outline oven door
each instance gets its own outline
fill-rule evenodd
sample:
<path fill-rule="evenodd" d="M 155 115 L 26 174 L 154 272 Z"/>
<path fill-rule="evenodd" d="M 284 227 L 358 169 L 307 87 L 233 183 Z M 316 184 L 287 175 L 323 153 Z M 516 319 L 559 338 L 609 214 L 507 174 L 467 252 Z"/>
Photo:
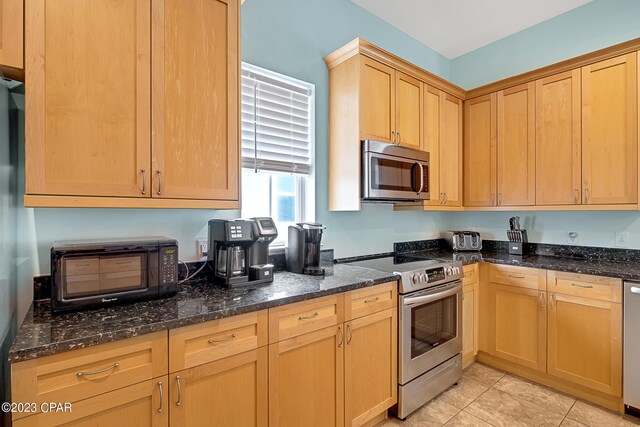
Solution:
<path fill-rule="evenodd" d="M 363 200 L 385 200 L 396 201 L 429 200 L 429 162 L 388 155 L 375 152 L 365 152 L 363 158 Z"/>
<path fill-rule="evenodd" d="M 401 320 L 400 327 L 400 359 L 399 380 L 400 384 L 405 384 L 449 359 L 462 351 L 461 329 L 462 325 L 462 281 L 456 281 L 438 287 L 424 290 L 401 296 L 399 308 Z"/>

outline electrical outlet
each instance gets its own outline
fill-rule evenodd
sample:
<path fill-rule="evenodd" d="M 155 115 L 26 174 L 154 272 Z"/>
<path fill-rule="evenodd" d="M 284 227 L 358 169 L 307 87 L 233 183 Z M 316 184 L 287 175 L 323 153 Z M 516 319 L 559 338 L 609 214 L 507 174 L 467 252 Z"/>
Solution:
<path fill-rule="evenodd" d="M 203 258 L 208 251 L 208 240 L 204 239 L 197 239 L 196 242 L 196 256 L 199 258 Z"/>
<path fill-rule="evenodd" d="M 572 245 L 579 245 L 580 243 L 580 236 L 578 232 L 576 231 L 568 231 L 567 234 L 567 244 Z"/>
<path fill-rule="evenodd" d="M 615 239 L 614 243 L 615 247 L 622 248 L 628 248 L 629 234 L 628 232 L 616 232 L 615 235 Z"/>

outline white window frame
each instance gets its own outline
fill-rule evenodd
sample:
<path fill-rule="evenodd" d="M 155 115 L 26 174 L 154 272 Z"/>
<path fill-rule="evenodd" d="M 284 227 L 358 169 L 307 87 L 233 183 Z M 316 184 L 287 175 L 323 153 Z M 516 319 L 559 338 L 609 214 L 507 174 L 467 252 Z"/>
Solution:
<path fill-rule="evenodd" d="M 315 222 L 315 173 L 316 169 L 315 154 L 316 131 L 315 124 L 316 120 L 315 111 L 315 85 L 304 81 L 244 62 L 242 62 L 242 69 L 261 75 L 265 76 L 277 81 L 281 81 L 286 84 L 306 87 L 310 92 L 309 121 L 309 132 L 310 140 L 309 145 L 311 166 L 309 174 L 290 174 L 296 176 L 296 186 L 295 203 L 296 217 L 294 222 Z M 258 170 L 256 173 L 253 168 L 243 167 L 242 172 L 269 174 L 270 175 L 269 188 L 269 215 L 272 215 L 274 207 L 274 197 L 272 180 L 274 175 L 290 175 L 284 172 L 274 172 L 266 170 Z M 272 249 L 281 250 L 286 246 L 288 238 L 288 229 L 281 229 L 282 227 L 278 229 L 278 237 L 270 246 Z M 244 197 L 244 190 L 241 195 Z M 241 208 L 241 215 L 244 215 Z"/>

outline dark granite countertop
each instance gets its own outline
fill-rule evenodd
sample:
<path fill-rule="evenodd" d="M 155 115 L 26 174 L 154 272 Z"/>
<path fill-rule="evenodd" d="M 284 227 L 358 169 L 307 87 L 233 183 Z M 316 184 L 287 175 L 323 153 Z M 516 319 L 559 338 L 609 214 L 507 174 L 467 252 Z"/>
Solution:
<path fill-rule="evenodd" d="M 395 280 L 395 276 L 374 270 L 340 264 L 326 267 L 327 275 L 323 277 L 302 275 L 285 272 L 275 272 L 273 283 L 266 286 L 231 289 L 198 281 L 183 285 L 175 297 L 106 308 L 54 315 L 50 312 L 50 303 L 46 300 L 34 302 L 17 334 L 9 354 L 9 361 L 13 363 L 43 356 L 193 324 L 338 293 Z"/>

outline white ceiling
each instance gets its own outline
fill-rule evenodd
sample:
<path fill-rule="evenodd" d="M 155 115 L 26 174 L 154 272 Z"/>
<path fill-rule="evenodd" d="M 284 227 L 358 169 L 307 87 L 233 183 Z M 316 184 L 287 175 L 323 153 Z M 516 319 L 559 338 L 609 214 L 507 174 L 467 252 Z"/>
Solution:
<path fill-rule="evenodd" d="M 486 45 L 582 5 L 593 0 L 417 0 L 351 0 L 355 3 L 446 57 L 451 59 Z"/>

